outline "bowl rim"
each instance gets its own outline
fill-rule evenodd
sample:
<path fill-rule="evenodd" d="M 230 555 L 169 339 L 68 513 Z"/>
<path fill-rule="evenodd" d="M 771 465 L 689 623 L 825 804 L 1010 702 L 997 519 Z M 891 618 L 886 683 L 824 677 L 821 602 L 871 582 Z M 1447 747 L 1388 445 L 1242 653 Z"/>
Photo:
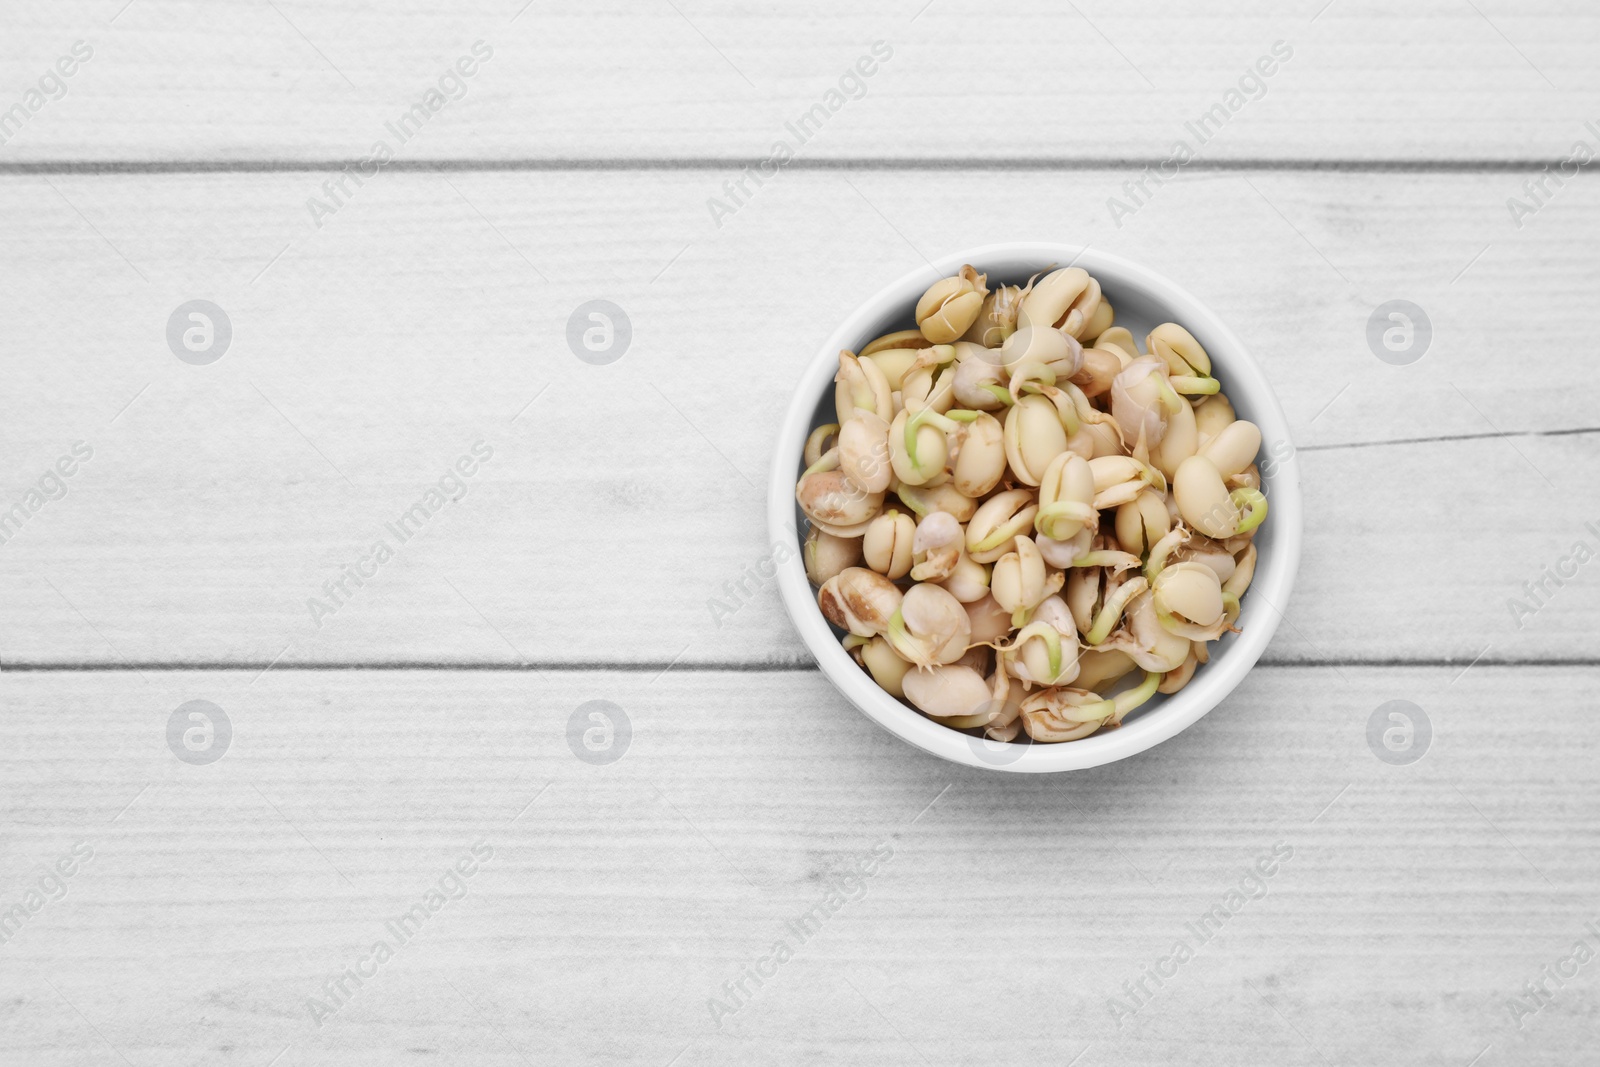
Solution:
<path fill-rule="evenodd" d="M 813 413 L 836 373 L 839 350 L 860 346 L 871 321 L 882 316 L 889 304 L 910 309 L 930 283 L 929 270 L 946 277 L 968 262 L 981 271 L 1010 274 L 1021 259 L 1023 271 L 1080 265 L 1113 288 L 1137 288 L 1203 341 L 1224 374 L 1230 397 L 1249 397 L 1245 405 L 1275 451 L 1272 473 L 1262 472 L 1274 528 L 1271 552 L 1263 552 L 1245 601 L 1250 623 L 1185 687 L 1150 712 L 1115 729 L 1063 744 L 1018 746 L 982 741 L 925 717 L 882 690 L 844 651 L 818 607 L 798 549 L 777 564 L 777 586 L 788 615 L 824 674 L 858 710 L 887 731 L 932 755 L 966 766 L 1019 773 L 1044 773 L 1091 768 L 1132 756 L 1176 735 L 1212 710 L 1239 684 L 1265 651 L 1288 604 L 1298 566 L 1303 532 L 1298 460 L 1287 419 L 1261 365 L 1214 311 L 1171 279 L 1136 262 L 1085 246 L 1051 242 L 1002 242 L 951 253 L 900 275 L 855 308 L 829 335 L 805 368 L 780 426 L 768 487 L 769 535 L 775 545 L 799 546 L 800 536 L 795 519 L 794 487 Z"/>

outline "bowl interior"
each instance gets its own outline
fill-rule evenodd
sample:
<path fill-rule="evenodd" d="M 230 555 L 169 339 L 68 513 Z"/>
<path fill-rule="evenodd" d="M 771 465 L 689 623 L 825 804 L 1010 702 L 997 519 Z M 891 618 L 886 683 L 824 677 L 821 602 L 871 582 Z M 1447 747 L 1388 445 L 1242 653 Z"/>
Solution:
<path fill-rule="evenodd" d="M 988 276 L 988 285 L 1025 284 L 1030 276 L 1073 263 L 1093 273 L 1116 312 L 1115 323 L 1130 330 L 1142 348 L 1149 329 L 1171 320 L 1188 328 L 1211 355 L 1214 372 L 1239 417 L 1260 425 L 1264 439 L 1259 462 L 1270 511 L 1255 540 L 1259 555 L 1256 578 L 1242 600 L 1237 632 L 1210 643 L 1211 659 L 1185 688 L 1172 696 L 1158 695 L 1128 716 L 1121 727 L 1060 745 L 982 741 L 979 731 L 957 731 L 927 718 L 876 687 L 838 644 L 844 633 L 823 619 L 797 553 L 779 584 L 792 616 L 821 664 L 857 706 L 894 733 L 941 756 L 974 765 L 1024 771 L 1092 766 L 1130 755 L 1172 735 L 1199 718 L 1231 689 L 1260 655 L 1277 624 L 1298 557 L 1299 511 L 1297 468 L 1285 418 L 1260 369 L 1233 334 L 1190 294 L 1139 266 L 1117 258 L 1067 246 L 1027 245 L 971 250 L 898 280 L 856 311 L 819 352 L 807 374 L 789 417 L 795 431 L 780 446 L 774 481 L 787 477 L 786 486 L 773 485 L 774 519 L 778 519 L 779 490 L 785 494 L 784 529 L 773 536 L 802 545 L 806 523 L 792 492 L 803 466 L 803 442 L 813 428 L 835 421 L 832 379 L 841 347 L 856 351 L 881 334 L 914 327 L 913 308 L 930 282 L 969 263 Z M 831 648 L 817 648 L 815 625 L 800 625 L 806 614 L 831 636 Z M 870 693 L 861 692 L 839 675 L 847 671 L 865 680 Z M 797 569 L 805 603 L 794 603 L 792 576 Z"/>

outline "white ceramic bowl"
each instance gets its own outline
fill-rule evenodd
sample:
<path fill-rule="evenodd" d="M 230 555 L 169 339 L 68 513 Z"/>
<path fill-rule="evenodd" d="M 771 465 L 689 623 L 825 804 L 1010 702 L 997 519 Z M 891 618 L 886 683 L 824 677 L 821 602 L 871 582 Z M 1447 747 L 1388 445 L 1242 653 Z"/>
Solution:
<path fill-rule="evenodd" d="M 1152 326 L 1174 320 L 1192 332 L 1211 357 L 1215 374 L 1240 417 L 1255 422 L 1262 431 L 1261 471 L 1270 511 L 1255 540 L 1259 554 L 1255 579 L 1242 599 L 1239 631 L 1212 644 L 1211 662 L 1200 667 L 1188 685 L 1172 696 L 1160 696 L 1130 714 L 1121 727 L 1060 744 L 997 743 L 940 725 L 885 693 L 842 649 L 839 637 L 820 612 L 799 550 L 778 568 L 777 581 L 786 610 L 825 674 L 862 713 L 896 736 L 936 756 L 970 766 L 1016 772 L 1053 772 L 1093 767 L 1131 756 L 1179 733 L 1223 701 L 1264 652 L 1289 601 L 1301 549 L 1302 510 L 1297 459 L 1285 417 L 1261 369 L 1232 331 L 1196 297 L 1153 270 L 1102 252 L 1049 242 L 988 245 L 948 256 L 933 264 L 940 276 L 953 274 L 966 262 L 988 276 L 989 285 L 1024 283 L 1029 276 L 1057 266 L 1078 265 L 1095 275 L 1116 312 L 1116 324 L 1128 327 L 1140 342 Z M 858 306 L 818 349 L 796 389 L 779 433 L 769 491 L 771 541 L 802 546 L 806 525 L 794 498 L 805 441 L 812 428 L 834 420 L 833 381 L 840 349 L 856 351 L 881 334 L 913 326 L 913 308 L 936 275 L 924 266 L 898 279 Z"/>

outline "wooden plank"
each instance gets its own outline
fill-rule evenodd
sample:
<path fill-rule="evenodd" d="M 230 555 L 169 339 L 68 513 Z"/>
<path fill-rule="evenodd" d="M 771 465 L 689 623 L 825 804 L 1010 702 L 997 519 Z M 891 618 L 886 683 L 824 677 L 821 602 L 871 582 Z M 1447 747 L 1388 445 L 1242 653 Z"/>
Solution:
<path fill-rule="evenodd" d="M 1277 4 L 1238 0 L 1195 7 L 1174 0 L 1138 5 L 1022 0 L 1000 18 L 984 7 L 943 3 L 882 6 L 819 0 L 798 13 L 706 0 L 656 4 L 527 5 L 520 0 L 422 0 L 399 8 L 376 1 L 195 4 L 181 0 L 64 0 L 18 7 L 0 51 L 10 107 L 80 39 L 94 54 L 0 149 L 6 161 L 366 159 L 378 138 L 412 159 L 766 158 L 784 137 L 807 159 L 1166 159 L 1181 140 L 1207 160 L 1557 160 L 1582 136 L 1597 78 L 1588 57 L 1596 34 L 1596 13 L 1578 0 L 1469 4 L 1432 0 L 1397 11 L 1367 2 Z M 404 143 L 386 131 L 480 40 L 493 55 L 428 121 L 422 134 Z M 893 55 L 844 97 L 803 143 L 786 130 L 854 70 L 877 40 Z M 1185 126 L 1220 105 L 1226 121 L 1198 136 Z M 1271 77 L 1240 83 L 1261 62 Z"/>
<path fill-rule="evenodd" d="M 1600 1005 L 1587 968 L 1519 1029 L 1507 1003 L 1582 938 L 1595 943 L 1600 767 L 1589 710 L 1572 696 L 1600 682 L 1593 668 L 1478 668 L 1471 684 L 1451 686 L 1443 668 L 1260 668 L 1223 706 L 1181 736 L 1129 762 L 1026 782 L 940 763 L 875 729 L 813 673 L 611 673 L 353 672 L 32 674 L 0 678 L 8 713 L 0 723 L 0 903 L 10 909 L 76 841 L 94 853 L 0 948 L 7 1058 L 48 1065 L 119 1052 L 131 1062 L 281 1062 L 381 1063 L 445 1048 L 468 1060 L 648 1063 L 765 1061 L 980 1062 L 1085 1056 L 1081 1062 L 1317 1062 L 1468 1061 L 1488 1044 L 1497 1062 L 1576 1063 Z M 714 1027 L 707 1001 L 759 959 L 875 844 L 893 851 L 844 905 L 733 1015 Z M 493 851 L 454 898 L 339 1006 L 322 984 L 357 961 L 480 840 Z M 197 697 L 224 707 L 234 732 L 225 756 L 206 767 L 179 762 L 163 742 L 170 711 Z M 1380 763 L 1365 740 L 1371 711 L 1392 698 L 1423 705 L 1435 732 L 1426 756 L 1408 767 Z M 607 766 L 579 762 L 565 739 L 569 716 L 591 699 L 613 700 L 632 728 L 626 754 Z M 1186 926 L 1219 903 L 1274 846 L 1292 851 L 1204 945 Z M 1195 953 L 1121 1026 L 1107 1006 L 1182 938 Z M 339 1009 L 315 1024 L 309 997 Z"/>
<path fill-rule="evenodd" d="M 1596 605 L 1586 576 L 1546 591 L 1532 620 L 1507 603 L 1566 553 L 1600 515 L 1593 481 L 1572 476 L 1595 461 L 1587 396 L 1587 323 L 1577 291 L 1595 257 L 1587 239 L 1600 207 L 1586 182 L 1450 283 L 1476 251 L 1502 176 L 1418 177 L 1403 184 L 1359 176 L 1273 175 L 1251 179 L 1361 286 L 1358 295 L 1237 176 L 1175 186 L 1119 231 L 1095 226 L 1088 200 L 1113 174 L 1076 175 L 1054 184 L 1063 206 L 1041 222 L 1025 198 L 1032 176 L 875 174 L 793 175 L 719 232 L 695 228 L 703 175 L 389 175 L 317 230 L 296 217 L 307 174 L 4 179 L 12 383 L 0 399 L 10 505 L 82 440 L 95 455 L 0 551 L 0 578 L 15 608 L 0 620 L 3 661 L 282 662 L 805 662 L 770 588 L 720 628 L 706 602 L 772 550 L 761 498 L 774 424 L 813 345 L 858 300 L 929 253 L 1011 236 L 1066 233 L 1162 266 L 1217 306 L 1267 365 L 1302 446 L 1310 529 L 1299 593 L 1271 655 L 1281 658 L 1587 658 Z M 1365 321 L 1380 298 L 1401 294 L 1432 309 L 1434 348 L 1413 366 L 1390 367 L 1367 350 Z M 633 321 L 632 348 L 610 367 L 582 363 L 564 341 L 570 310 L 595 297 L 619 302 Z M 172 309 L 195 297 L 222 304 L 234 325 L 231 350 L 209 367 L 179 362 L 164 337 Z M 494 452 L 454 503 L 405 545 L 385 531 L 481 441 Z M 309 602 L 383 537 L 396 554 L 331 617 L 314 618 Z M 972 210 L 955 228 L 933 225 L 953 195 Z M 1506 367 L 1538 335 L 1537 356 Z"/>

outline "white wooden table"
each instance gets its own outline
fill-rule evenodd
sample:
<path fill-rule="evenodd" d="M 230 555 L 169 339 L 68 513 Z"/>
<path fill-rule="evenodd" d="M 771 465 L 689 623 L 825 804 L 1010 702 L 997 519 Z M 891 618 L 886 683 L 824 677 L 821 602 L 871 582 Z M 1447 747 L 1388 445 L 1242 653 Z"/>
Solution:
<path fill-rule="evenodd" d="M 1571 1064 L 1592 1056 L 1600 1011 L 1600 800 L 1596 573 L 1570 551 L 1600 548 L 1593 339 L 1600 195 L 1586 167 L 1562 167 L 1579 140 L 1600 152 L 1599 12 L 1577 1 L 1429 0 L 1404 17 L 1371 0 L 1114 4 L 811 3 L 773 12 L 709 0 L 622 3 L 21 0 L 0 4 L 0 242 L 2 510 L 23 507 L 0 547 L 0 1060 L 21 1064 L 604 1063 Z M 1144 756 L 1087 773 L 1023 780 L 944 765 L 877 731 L 831 690 L 764 586 L 721 626 L 706 603 L 770 551 L 761 499 L 776 421 L 813 346 L 862 296 L 934 254 L 1010 238 L 1080 241 L 1160 266 L 1218 309 L 1266 366 L 1295 427 L 1309 505 L 1298 592 L 1265 662 L 1206 720 Z M 565 342 L 573 310 L 601 298 L 625 310 L 633 337 L 615 363 L 581 362 Z M 1421 359 L 1393 366 L 1368 345 L 1368 317 L 1391 299 L 1421 306 L 1433 333 Z M 233 331 L 221 359 L 191 365 L 168 347 L 168 319 L 193 299 L 221 307 Z M 1393 766 L 1368 745 L 1369 719 L 1392 699 L 1420 706 L 1432 728 L 1422 759 Z M 809 112 L 815 123 L 790 165 L 736 202 L 723 190 Z M 384 532 L 477 446 L 491 452 L 408 541 Z M 169 720 L 194 699 L 220 707 L 211 764 L 168 742 Z M 612 703 L 614 763 L 580 761 L 567 739 L 595 699 Z M 1168 182 L 1125 191 L 1182 142 L 1195 154 Z"/>

